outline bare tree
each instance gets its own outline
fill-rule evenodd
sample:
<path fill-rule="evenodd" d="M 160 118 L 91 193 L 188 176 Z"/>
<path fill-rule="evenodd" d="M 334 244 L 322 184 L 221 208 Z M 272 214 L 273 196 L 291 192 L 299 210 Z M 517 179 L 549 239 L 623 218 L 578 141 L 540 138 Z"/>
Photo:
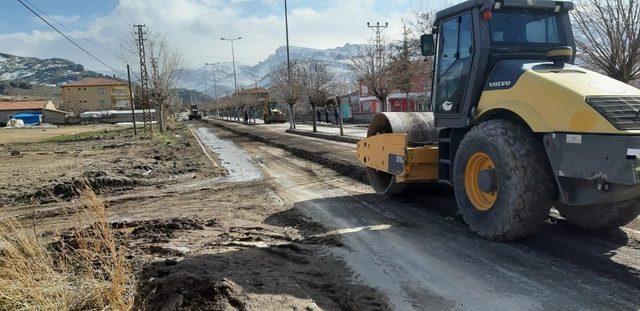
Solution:
<path fill-rule="evenodd" d="M 157 36 L 151 40 L 149 45 L 153 68 L 151 78 L 151 84 L 153 88 L 153 97 L 158 103 L 159 128 L 162 132 L 166 131 L 166 123 L 167 117 L 171 109 L 177 101 L 178 95 L 177 89 L 180 82 L 180 73 L 183 68 L 182 59 L 178 53 L 174 53 L 165 37 L 161 36 Z"/>
<path fill-rule="evenodd" d="M 287 104 L 289 106 L 290 128 L 295 129 L 294 105 L 300 100 L 304 92 L 301 81 L 301 69 L 299 63 L 291 63 L 291 68 L 289 68 L 285 62 L 271 72 L 271 80 L 272 86 L 271 91 L 274 98 L 280 102 Z"/>
<path fill-rule="evenodd" d="M 405 93 L 408 103 L 410 99 L 409 93 L 415 88 L 414 86 L 416 78 L 421 74 L 426 75 L 426 72 L 421 72 L 424 67 L 420 66 L 417 42 L 413 36 L 413 33 L 406 23 L 403 22 L 403 38 L 399 45 L 395 47 L 396 51 L 391 57 L 391 73 L 393 77 L 394 84 L 394 88 Z"/>
<path fill-rule="evenodd" d="M 317 107 L 320 105 L 324 105 L 333 92 L 336 85 L 336 80 L 334 75 L 323 62 L 309 61 L 301 65 L 300 71 L 301 83 L 304 93 L 312 107 L 313 115 L 313 131 L 317 132 L 317 125 L 315 116 Z"/>
<path fill-rule="evenodd" d="M 73 117 L 79 116 L 79 115 L 87 110 L 84 105 L 81 104 L 75 95 L 69 99 L 61 101 L 57 106 L 57 108 L 63 111 L 70 113 Z"/>
<path fill-rule="evenodd" d="M 367 88 L 369 93 L 377 98 L 380 102 L 383 112 L 386 111 L 386 101 L 393 87 L 393 78 L 391 73 L 392 69 L 391 62 L 391 49 L 384 39 L 379 48 L 374 44 L 359 46 L 350 57 L 350 63 L 352 69 L 358 78 Z"/>
<path fill-rule="evenodd" d="M 432 9 L 432 4 L 433 0 L 417 0 L 411 10 L 412 18 L 408 20 L 408 24 L 416 34 L 420 35 L 425 34 L 431 34 L 432 32 L 434 21 L 435 21 L 436 11 Z M 443 7 L 446 4 L 442 3 Z"/>
<path fill-rule="evenodd" d="M 573 14 L 576 33 L 576 41 L 581 58 L 589 65 L 595 67 L 611 77 L 626 83 L 640 78 L 640 2 L 633 0 L 583 0 L 578 3 L 577 9 Z"/>

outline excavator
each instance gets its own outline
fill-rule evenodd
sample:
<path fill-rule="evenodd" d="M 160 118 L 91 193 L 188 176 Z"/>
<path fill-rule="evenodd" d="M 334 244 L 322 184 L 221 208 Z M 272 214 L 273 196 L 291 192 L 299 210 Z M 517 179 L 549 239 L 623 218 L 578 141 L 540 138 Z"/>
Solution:
<path fill-rule="evenodd" d="M 417 183 L 446 183 L 452 186 L 459 212 L 472 231 L 489 240 L 508 241 L 528 237 L 543 225 L 554 207 L 571 224 L 584 228 L 622 227 L 634 220 L 640 213 L 640 90 L 601 74 L 576 65 L 576 48 L 570 18 L 575 3 L 570 1 L 536 0 L 470 0 L 437 12 L 432 33 L 421 36 L 422 56 L 434 58 L 430 111 L 419 113 L 379 113 L 371 121 L 367 137 L 357 144 L 357 157 L 366 168 L 371 187 L 379 194 L 401 196 L 407 186 Z"/>

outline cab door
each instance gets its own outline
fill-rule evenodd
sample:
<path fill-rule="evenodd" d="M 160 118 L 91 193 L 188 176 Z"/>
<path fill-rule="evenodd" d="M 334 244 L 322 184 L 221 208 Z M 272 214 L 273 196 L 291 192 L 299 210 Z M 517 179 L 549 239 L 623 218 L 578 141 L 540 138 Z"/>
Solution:
<path fill-rule="evenodd" d="M 433 104 L 432 108 L 435 113 L 439 114 L 438 118 L 450 118 L 459 119 L 463 111 L 465 97 L 468 87 L 475 48 L 471 13 L 465 13 L 441 22 L 439 29 L 438 42 L 438 50 L 436 56 L 436 69 L 434 93 L 432 99 Z"/>

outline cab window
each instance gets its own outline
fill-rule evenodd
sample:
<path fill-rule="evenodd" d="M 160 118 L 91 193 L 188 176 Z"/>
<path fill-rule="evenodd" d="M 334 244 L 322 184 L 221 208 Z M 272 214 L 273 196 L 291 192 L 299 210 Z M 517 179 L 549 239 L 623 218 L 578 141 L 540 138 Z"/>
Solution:
<path fill-rule="evenodd" d="M 517 47 L 525 45 L 556 45 L 564 43 L 566 40 L 563 31 L 560 14 L 548 11 L 538 10 L 510 9 L 494 10 L 493 17 L 489 22 L 492 44 L 495 46 L 515 46 Z"/>
<path fill-rule="evenodd" d="M 463 103 L 464 96 L 469 75 L 474 50 L 471 15 L 468 13 L 443 22 L 439 36 L 439 44 L 440 50 L 438 56 L 438 80 L 434 105 L 434 110 L 439 113 L 458 113 Z"/>

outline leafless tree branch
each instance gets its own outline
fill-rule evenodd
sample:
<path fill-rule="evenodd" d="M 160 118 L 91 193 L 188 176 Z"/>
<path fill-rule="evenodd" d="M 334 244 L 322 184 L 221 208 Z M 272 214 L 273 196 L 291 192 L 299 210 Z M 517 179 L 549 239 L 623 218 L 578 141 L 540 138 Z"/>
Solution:
<path fill-rule="evenodd" d="M 573 14 L 576 42 L 580 56 L 588 65 L 598 69 L 611 77 L 626 83 L 640 78 L 640 5 L 637 0 L 581 0 Z"/>

